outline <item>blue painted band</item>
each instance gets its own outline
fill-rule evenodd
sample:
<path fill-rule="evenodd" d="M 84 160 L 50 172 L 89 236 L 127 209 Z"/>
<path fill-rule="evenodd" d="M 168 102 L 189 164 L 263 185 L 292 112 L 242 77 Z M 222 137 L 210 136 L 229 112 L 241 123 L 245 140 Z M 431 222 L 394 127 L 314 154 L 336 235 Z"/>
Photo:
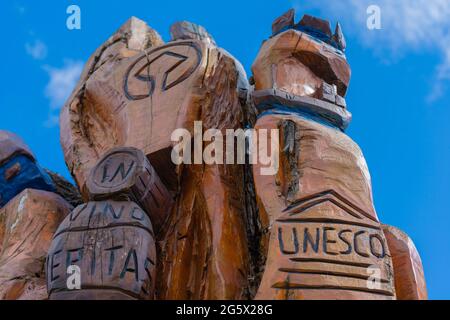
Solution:
<path fill-rule="evenodd" d="M 22 191 L 28 188 L 54 192 L 56 189 L 54 183 L 50 177 L 41 167 L 28 157 L 24 155 L 18 155 L 11 158 L 0 166 L 0 208 L 7 204 L 12 199 Z M 8 170 L 12 170 L 15 165 L 18 169 L 16 174 L 7 179 L 7 175 Z"/>
<path fill-rule="evenodd" d="M 258 115 L 258 119 L 266 115 L 292 115 L 316 122 L 341 132 L 345 132 L 338 127 L 332 122 L 320 116 L 314 115 L 316 114 L 306 112 L 302 110 L 294 109 L 291 107 L 280 105 L 274 105 L 273 108 L 264 111 Z"/>

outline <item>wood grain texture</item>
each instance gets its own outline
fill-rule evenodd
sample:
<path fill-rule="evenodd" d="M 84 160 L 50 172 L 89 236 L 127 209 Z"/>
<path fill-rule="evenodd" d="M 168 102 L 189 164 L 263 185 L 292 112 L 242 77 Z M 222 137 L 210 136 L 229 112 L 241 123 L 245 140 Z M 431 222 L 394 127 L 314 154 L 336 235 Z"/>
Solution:
<path fill-rule="evenodd" d="M 290 9 L 285 13 L 281 16 L 276 19 L 272 24 L 272 35 L 276 35 L 278 33 L 294 27 L 295 21 L 294 23 L 295 15 L 295 11 L 294 9 Z"/>
<path fill-rule="evenodd" d="M 245 165 L 184 165 L 179 173 L 180 181 L 180 194 L 177 199 L 161 248 L 161 268 L 163 272 L 159 281 L 158 290 L 160 299 L 244 299 L 249 297 L 249 278 L 251 274 L 249 247 L 246 231 L 246 217 L 247 211 L 245 197 L 244 175 Z M 204 76 L 202 87 L 203 94 L 199 95 L 195 105 L 191 106 L 190 112 L 201 107 L 195 119 L 203 122 L 203 132 L 210 128 L 216 128 L 225 133 L 225 129 L 235 129 L 244 127 L 245 112 L 239 97 L 239 87 L 246 79 L 242 66 L 230 55 L 217 47 L 209 47 L 208 67 Z M 208 144 L 204 141 L 203 148 Z"/>
<path fill-rule="evenodd" d="M 86 64 L 79 82 L 62 110 L 60 121 L 61 127 L 61 143 L 68 167 L 86 199 L 85 181 L 90 170 L 101 156 L 112 147 L 126 145 L 129 140 L 127 131 L 139 138 L 139 143 L 135 143 L 134 146 L 143 147 L 145 136 L 143 130 L 145 131 L 151 115 L 149 105 L 141 102 L 126 108 L 128 101 L 123 91 L 123 78 L 126 71 L 133 62 L 145 55 L 144 50 L 164 44 L 159 35 L 142 21 L 133 17 L 128 20 L 122 27 L 94 52 Z M 129 116 L 130 112 L 134 116 Z"/>
<path fill-rule="evenodd" d="M 46 262 L 47 284 L 50 299 L 108 299 L 113 298 L 154 299 L 156 252 L 154 235 L 150 220 L 144 211 L 136 204 L 132 202 L 122 202 L 109 200 L 83 204 L 72 211 L 61 224 L 55 233 Z M 80 267 L 81 290 L 71 290 L 67 287 L 68 269 L 72 264 Z"/>
<path fill-rule="evenodd" d="M 212 37 L 204 28 L 188 22 L 175 23 L 171 28 L 172 40 L 164 44 L 158 34 L 142 21 L 132 18 L 98 49 L 87 63 L 79 83 L 61 112 L 61 141 L 67 164 L 86 201 L 93 200 L 78 208 L 64 221 L 54 239 L 47 266 L 50 293 L 53 299 L 249 299 L 323 299 L 393 299 L 405 297 L 424 297 L 425 284 L 408 272 L 421 269 L 411 246 L 397 240 L 380 224 L 373 204 L 370 175 L 361 150 L 344 132 L 351 119 L 344 97 L 348 88 L 351 71 L 344 54 L 345 40 L 339 24 L 333 36 L 328 21 L 306 16 L 296 25 L 292 10 L 273 23 L 274 36 L 264 42 L 252 67 L 254 87 L 250 87 L 243 68 L 237 60 L 217 45 Z M 170 156 L 175 142 L 170 139 L 174 130 L 182 128 L 193 134 L 195 121 L 202 121 L 202 131 L 213 128 L 221 131 L 254 126 L 255 108 L 260 112 L 256 122 L 256 130 L 276 129 L 280 131 L 279 169 L 276 175 L 266 176 L 261 174 L 262 165 L 183 164 L 174 166 Z M 82 291 L 70 292 L 65 289 L 66 267 L 72 262 L 80 263 L 84 276 Z M 153 186 L 165 186 L 164 199 L 174 198 L 174 204 L 158 211 L 146 195 Z M 149 217 L 139 222 L 127 220 L 135 205 L 142 207 Z M 412 264 L 404 276 L 395 277 L 404 263 Z M 132 156 L 115 151 L 135 148 Z M 115 250 L 124 250 L 118 258 Z M 203 150 L 210 143 L 202 141 Z M 151 184 L 155 176 L 159 181 Z"/>
<path fill-rule="evenodd" d="M 53 193 L 30 189 L 26 189 L 9 202 L 4 208 L 0 209 L 0 300 L 13 300 L 17 299 L 32 300 L 42 300 L 47 299 L 44 265 L 53 234 L 60 223 L 72 208 L 64 199 Z"/>
<path fill-rule="evenodd" d="M 87 187 L 89 194 L 91 200 L 113 199 L 122 200 L 126 199 L 138 203 L 143 210 L 148 214 L 155 230 L 159 230 L 169 215 L 173 202 L 172 196 L 160 179 L 153 167 L 140 149 L 128 147 L 119 147 L 112 149 L 105 154 L 91 171 L 87 181 Z"/>
<path fill-rule="evenodd" d="M 337 91 L 340 96 L 344 97 L 347 91 L 350 79 L 350 68 L 344 55 L 332 46 L 318 40 L 307 34 L 297 30 L 290 29 L 275 36 L 264 42 L 252 67 L 255 83 L 255 90 L 273 89 L 277 89 L 301 96 L 314 96 L 319 90 L 324 80 L 329 84 L 337 86 Z"/>
<path fill-rule="evenodd" d="M 253 100 L 260 114 L 255 127 L 257 131 L 270 130 L 279 130 L 279 148 L 270 151 L 277 153 L 280 166 L 277 175 L 263 175 L 259 164 L 252 166 L 262 229 L 267 231 L 260 244 L 260 250 L 265 256 L 265 266 L 256 299 L 393 299 L 397 298 L 392 248 L 379 221 L 373 204 L 370 175 L 363 155 L 359 147 L 343 132 L 349 123 L 352 115 L 346 110 L 345 96 L 350 78 L 350 68 L 342 51 L 346 44 L 339 24 L 333 36 L 328 21 L 305 15 L 298 24 L 264 42 L 252 68 L 256 88 L 252 94 Z"/>
<path fill-rule="evenodd" d="M 34 162 L 35 158 L 32 152 L 22 139 L 15 134 L 11 132 L 3 130 L 0 130 L 0 166 L 4 162 L 8 160 L 13 156 L 18 155 L 24 155 L 28 157 Z"/>
<path fill-rule="evenodd" d="M 398 300 L 427 300 L 428 298 L 426 284 L 422 262 L 419 254 L 412 240 L 402 231 L 395 227 L 383 225 L 383 231 L 386 237 L 389 248 L 392 256 L 396 291 Z"/>
<path fill-rule="evenodd" d="M 195 39 L 200 40 L 215 46 L 216 45 L 215 41 L 212 36 L 208 33 L 204 27 L 197 25 L 187 21 L 178 22 L 173 24 L 170 28 L 170 33 L 173 41 L 178 40 L 184 40 Z"/>
<path fill-rule="evenodd" d="M 256 192 L 263 226 L 269 231 L 261 246 L 261 250 L 267 254 L 267 261 L 256 299 L 395 299 L 393 264 L 387 243 L 373 205 L 370 177 L 363 155 L 357 145 L 343 133 L 336 129 L 296 115 L 267 115 L 259 118 L 256 125 L 256 130 L 269 129 L 279 129 L 281 142 L 280 148 L 280 168 L 276 176 L 260 175 L 260 164 L 254 166 L 253 171 L 255 179 Z M 374 269 L 377 286 L 372 288 L 368 283 Z"/>
<path fill-rule="evenodd" d="M 89 198 L 86 183 L 90 170 L 110 148 L 124 146 L 134 147 L 144 152 L 162 181 L 177 198 L 167 224 L 162 233 L 158 235 L 160 256 L 158 260 L 158 298 L 170 299 L 185 298 L 211 299 L 216 298 L 229 298 L 240 299 L 248 296 L 248 280 L 250 261 L 245 220 L 247 216 L 244 189 L 244 165 L 186 165 L 174 166 L 170 158 L 172 145 L 171 136 L 174 129 L 183 128 L 192 133 L 195 120 L 203 121 L 203 129 L 216 128 L 220 130 L 242 128 L 245 124 L 245 116 L 241 102 L 247 98 L 248 84 L 243 67 L 226 51 L 215 46 L 214 42 L 204 29 L 189 23 L 175 24 L 172 30 L 175 39 L 164 45 L 159 41 L 147 42 L 138 50 L 128 50 L 124 29 L 135 32 L 136 26 L 128 24 L 99 49 L 88 63 L 77 87 L 61 113 L 61 128 L 68 128 L 62 131 L 61 138 L 66 161 L 85 198 Z M 151 28 L 141 27 L 150 32 Z"/>
<path fill-rule="evenodd" d="M 203 82 L 210 72 L 214 72 L 215 65 L 211 62 L 217 53 L 210 49 L 208 43 L 194 39 L 174 41 L 164 45 L 158 40 L 142 46 L 141 50 L 126 50 L 126 43 L 122 42 L 124 31 L 119 31 L 116 35 L 101 47 L 88 64 L 76 90 L 63 109 L 61 116 L 61 126 L 69 129 L 61 131 L 61 139 L 66 161 L 76 180 L 86 198 L 85 181 L 90 170 L 104 153 L 113 147 L 120 146 L 127 146 L 139 148 L 151 159 L 155 157 L 168 159 L 170 161 L 156 161 L 155 168 L 166 185 L 173 185 L 173 180 L 177 180 L 174 167 L 170 160 L 171 135 L 175 128 L 186 128 L 192 131 L 194 122 L 200 112 L 200 101 L 206 95 Z M 134 30 L 131 24 L 129 32 Z M 145 26 L 151 32 L 149 27 Z"/>
<path fill-rule="evenodd" d="M 79 190 L 71 183 L 66 179 L 60 175 L 47 169 L 45 169 L 46 172 L 50 177 L 55 187 L 55 193 L 62 197 L 74 207 L 78 206 L 83 203 L 81 197 Z"/>

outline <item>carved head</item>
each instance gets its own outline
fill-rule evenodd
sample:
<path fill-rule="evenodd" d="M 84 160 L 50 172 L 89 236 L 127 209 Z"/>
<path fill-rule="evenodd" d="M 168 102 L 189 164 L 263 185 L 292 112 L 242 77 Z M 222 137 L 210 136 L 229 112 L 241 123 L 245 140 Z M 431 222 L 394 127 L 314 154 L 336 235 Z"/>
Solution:
<path fill-rule="evenodd" d="M 26 144 L 15 134 L 5 131 L 0 130 L 0 208 L 25 189 L 29 188 L 47 191 L 55 191 L 54 184 L 50 177 L 36 162 L 34 156 Z"/>
<path fill-rule="evenodd" d="M 255 81 L 255 90 L 277 89 L 296 96 L 308 96 L 332 103 L 344 108 L 346 107 L 344 98 L 350 81 L 350 68 L 347 62 L 344 52 L 346 44 L 339 22 L 333 34 L 329 22 L 321 19 L 306 15 L 297 23 L 295 23 L 295 12 L 292 8 L 282 16 L 275 20 L 272 26 L 272 36 L 263 45 L 252 67 Z"/>

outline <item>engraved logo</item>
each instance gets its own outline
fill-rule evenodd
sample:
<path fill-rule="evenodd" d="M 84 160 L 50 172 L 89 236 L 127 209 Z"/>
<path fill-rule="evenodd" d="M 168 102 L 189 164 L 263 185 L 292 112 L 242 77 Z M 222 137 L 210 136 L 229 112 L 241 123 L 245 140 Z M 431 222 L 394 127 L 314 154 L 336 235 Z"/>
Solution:
<path fill-rule="evenodd" d="M 323 288 L 341 290 L 349 290 L 393 297 L 391 271 L 391 263 L 385 239 L 378 221 L 368 214 L 334 191 L 330 190 L 300 200 L 288 207 L 277 221 L 275 228 L 277 244 L 281 255 L 287 259 L 283 267 L 279 268 L 279 277 L 273 287 L 280 289 L 306 289 Z"/>

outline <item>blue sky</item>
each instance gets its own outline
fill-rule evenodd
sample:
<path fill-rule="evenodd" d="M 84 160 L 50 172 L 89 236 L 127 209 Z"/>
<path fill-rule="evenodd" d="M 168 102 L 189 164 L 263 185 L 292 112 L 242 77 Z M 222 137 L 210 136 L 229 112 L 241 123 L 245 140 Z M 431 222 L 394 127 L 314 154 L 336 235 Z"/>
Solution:
<path fill-rule="evenodd" d="M 1 61 L 0 128 L 15 132 L 24 138 L 36 154 L 41 164 L 68 177 L 59 141 L 59 128 L 56 121 L 59 109 L 74 85 L 83 64 L 99 45 L 103 42 L 132 15 L 142 18 L 168 41 L 169 27 L 174 21 L 187 20 L 203 25 L 214 37 L 219 45 L 226 49 L 242 62 L 248 72 L 263 40 L 270 35 L 272 21 L 291 7 L 297 8 L 297 20 L 304 12 L 330 19 L 333 24 L 338 20 L 342 23 L 347 40 L 347 56 L 353 72 L 346 103 L 354 117 L 348 133 L 363 149 L 372 176 L 375 205 L 382 222 L 399 227 L 412 237 L 423 259 L 430 299 L 450 299 L 450 279 L 447 274 L 450 263 L 450 210 L 448 204 L 450 193 L 450 23 L 450 2 L 446 0 L 370 0 L 234 1 L 80 1 L 24 1 L 13 0 L 0 4 L 2 39 Z M 366 9 L 369 4 L 377 4 L 381 7 L 382 29 L 369 31 L 366 26 Z M 81 30 L 69 31 L 66 27 L 66 9 L 72 3 L 81 7 Z"/>

